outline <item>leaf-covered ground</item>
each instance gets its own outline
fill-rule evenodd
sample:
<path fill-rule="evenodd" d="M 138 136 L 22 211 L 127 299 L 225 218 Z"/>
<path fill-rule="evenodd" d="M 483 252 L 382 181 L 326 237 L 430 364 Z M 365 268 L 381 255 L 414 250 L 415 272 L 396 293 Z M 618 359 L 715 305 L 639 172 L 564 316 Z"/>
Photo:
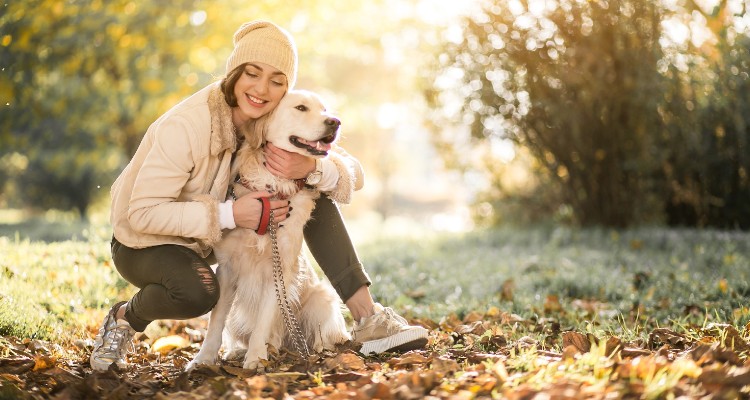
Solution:
<path fill-rule="evenodd" d="M 750 398 L 750 365 L 748 361 L 750 307 L 750 233 L 653 228 L 621 231 L 550 228 L 479 230 L 467 234 L 387 238 L 362 245 L 360 256 L 370 275 L 377 300 L 398 310 L 403 316 L 432 329 L 428 348 L 411 353 L 361 357 L 353 344 L 304 362 L 285 352 L 275 353 L 262 374 L 243 370 L 234 362 L 185 374 L 182 369 L 198 350 L 206 324 L 205 319 L 154 322 L 138 340 L 129 370 L 94 373 L 87 367 L 92 340 L 106 311 L 117 301 L 130 298 L 136 289 L 120 278 L 111 262 L 108 243 L 109 230 L 104 227 L 92 230 L 85 241 L 44 242 L 0 235 L 0 399 L 157 398 L 450 398 L 571 399 L 694 398 L 717 399 Z"/>
<path fill-rule="evenodd" d="M 682 332 L 657 327 L 635 342 L 627 342 L 613 335 L 596 336 L 588 332 L 562 331 L 558 322 L 552 318 L 529 320 L 491 307 L 484 312 L 470 312 L 463 320 L 452 314 L 439 321 L 411 320 L 431 328 L 430 342 L 425 350 L 365 357 L 356 352 L 357 343 L 347 343 L 337 351 L 315 356 L 305 361 L 285 351 L 272 351 L 264 372 L 243 370 L 240 362 L 225 362 L 215 367 L 202 367 L 190 373 L 182 371 L 197 350 L 205 328 L 205 320 L 199 319 L 182 322 L 161 322 L 165 336 L 158 338 L 139 337 L 130 358 L 131 367 L 123 371 L 92 372 L 87 363 L 92 340 L 81 340 L 66 347 L 48 342 L 8 337 L 0 338 L 0 399 L 82 399 L 86 398 L 231 399 L 259 398 L 410 399 L 424 398 L 443 399 L 496 398 L 519 399 L 587 399 L 694 398 L 719 399 L 748 398 L 750 393 L 749 326 L 740 330 L 729 325 L 718 324 L 687 328 Z"/>

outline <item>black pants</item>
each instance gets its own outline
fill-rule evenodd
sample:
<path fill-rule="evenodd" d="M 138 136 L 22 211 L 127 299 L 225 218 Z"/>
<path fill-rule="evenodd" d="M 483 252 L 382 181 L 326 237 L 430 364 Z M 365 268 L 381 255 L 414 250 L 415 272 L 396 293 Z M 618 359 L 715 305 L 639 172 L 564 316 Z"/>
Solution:
<path fill-rule="evenodd" d="M 218 300 L 220 287 L 208 261 L 189 249 L 176 245 L 163 245 L 140 249 L 129 248 L 112 238 L 112 255 L 115 266 L 122 277 L 140 289 L 128 303 L 125 317 L 136 331 L 143 331 L 150 322 L 159 319 L 185 319 L 197 317 L 210 311 Z M 327 197 L 322 196 L 317 201 L 310 220 L 304 228 L 305 240 L 313 256 L 344 302 L 363 286 L 371 283 L 359 260 L 336 204 Z"/>

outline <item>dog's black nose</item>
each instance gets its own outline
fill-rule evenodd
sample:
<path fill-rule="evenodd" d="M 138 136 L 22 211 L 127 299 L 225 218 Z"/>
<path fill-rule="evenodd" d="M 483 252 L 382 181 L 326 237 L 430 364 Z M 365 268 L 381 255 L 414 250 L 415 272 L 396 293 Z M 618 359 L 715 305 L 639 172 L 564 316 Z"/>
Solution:
<path fill-rule="evenodd" d="M 332 117 L 328 117 L 324 122 L 327 126 L 335 128 L 339 127 L 341 123 L 339 119 Z"/>

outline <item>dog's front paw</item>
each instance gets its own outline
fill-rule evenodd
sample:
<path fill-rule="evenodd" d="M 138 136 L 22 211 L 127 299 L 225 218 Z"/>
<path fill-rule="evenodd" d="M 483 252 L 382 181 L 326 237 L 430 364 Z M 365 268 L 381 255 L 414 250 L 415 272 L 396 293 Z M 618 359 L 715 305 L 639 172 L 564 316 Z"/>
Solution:
<path fill-rule="evenodd" d="M 185 369 L 186 371 L 190 371 L 194 369 L 199 365 L 217 365 L 217 357 L 213 357 L 205 355 L 198 353 L 192 361 L 188 363 Z"/>
<path fill-rule="evenodd" d="M 247 352 L 247 349 L 242 348 L 238 348 L 227 352 L 228 353 L 224 356 L 224 360 L 229 361 L 236 361 L 238 362 L 244 359 Z"/>
<path fill-rule="evenodd" d="M 259 360 L 245 360 L 243 364 L 243 368 L 245 369 L 252 370 L 257 370 L 257 369 L 260 364 Z"/>
<path fill-rule="evenodd" d="M 245 369 L 262 372 L 265 368 L 263 363 L 261 359 L 257 357 L 246 357 L 243 363 L 243 368 Z"/>

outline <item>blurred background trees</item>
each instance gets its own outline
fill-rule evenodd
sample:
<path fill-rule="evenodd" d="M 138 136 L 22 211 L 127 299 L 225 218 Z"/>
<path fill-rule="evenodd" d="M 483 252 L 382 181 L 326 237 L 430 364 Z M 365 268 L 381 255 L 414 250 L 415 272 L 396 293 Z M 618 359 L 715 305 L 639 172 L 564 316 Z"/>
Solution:
<path fill-rule="evenodd" d="M 426 134 L 418 146 L 405 147 L 410 135 L 396 135 L 397 129 L 404 129 L 399 118 L 380 110 L 399 110 L 422 97 L 411 84 L 422 58 L 412 57 L 410 49 L 420 47 L 419 32 L 432 11 L 416 16 L 418 4 L 403 6 L 396 0 L 376 0 L 359 3 L 340 0 L 320 2 L 268 0 L 248 3 L 236 0 L 206 3 L 199 0 L 180 0 L 168 3 L 145 3 L 128 0 L 32 0 L 23 2 L 5 2 L 0 7 L 0 208 L 23 208 L 32 213 L 48 209 L 77 210 L 84 218 L 94 204 L 106 209 L 110 184 L 132 155 L 150 123 L 173 105 L 223 75 L 225 62 L 232 49 L 232 35 L 241 24 L 251 19 L 267 19 L 286 27 L 295 37 L 300 52 L 300 71 L 297 87 L 320 91 L 342 115 L 345 146 L 367 164 L 370 183 L 359 203 L 374 207 L 386 214 L 399 183 L 389 176 L 411 160 L 407 152 L 430 146 Z M 417 125 L 422 119 L 410 118 Z"/>
<path fill-rule="evenodd" d="M 445 46 L 435 67 L 436 78 L 425 93 L 432 104 L 446 111 L 433 117 L 439 121 L 449 117 L 470 128 L 463 131 L 473 147 L 491 148 L 509 141 L 530 154 L 527 166 L 536 172 L 531 189 L 507 188 L 508 163 L 490 152 L 476 168 L 488 172 L 493 183 L 485 194 L 484 215 L 496 219 L 519 212 L 533 219 L 553 212 L 585 225 L 624 226 L 647 223 L 732 228 L 750 228 L 748 189 L 748 74 L 748 18 L 746 2 L 655 2 L 635 0 L 586 1 L 569 0 L 549 1 L 500 0 L 482 3 L 481 9 L 462 20 L 462 34 Z M 453 160 L 452 146 L 442 146 Z"/>
<path fill-rule="evenodd" d="M 176 102 L 189 92 L 189 82 L 199 79 L 179 70 L 192 41 L 201 39 L 205 30 L 196 27 L 195 16 L 191 15 L 192 1 L 181 0 L 162 5 L 153 4 L 140 6 L 125 1 L 60 1 L 35 0 L 24 2 L 11 2 L 3 5 L 0 54 L 2 73 L 0 77 L 0 123 L 1 163 L 7 165 L 6 189 L 3 198 L 12 206 L 29 206 L 39 209 L 75 209 L 83 218 L 96 197 L 107 193 L 109 184 L 123 166 L 123 161 L 134 152 L 145 129 L 166 101 Z"/>
<path fill-rule="evenodd" d="M 750 23 L 746 0 L 679 0 L 670 2 L 639 0 L 478 0 L 470 2 L 443 0 L 296 1 L 267 0 L 255 2 L 182 0 L 157 4 L 128 1 L 32 0 L 0 4 L 0 207 L 75 210 L 84 218 L 97 203 L 106 208 L 109 186 L 134 151 L 150 122 L 177 102 L 222 75 L 235 28 L 249 19 L 269 19 L 287 28 L 294 35 L 300 50 L 300 75 L 297 86 L 321 92 L 342 115 L 345 147 L 362 160 L 369 175 L 365 190 L 352 207 L 373 209 L 381 217 L 470 210 L 476 222 L 493 223 L 553 220 L 581 224 L 619 227 L 654 223 L 746 229 L 750 227 L 748 121 L 750 114 Z"/>

